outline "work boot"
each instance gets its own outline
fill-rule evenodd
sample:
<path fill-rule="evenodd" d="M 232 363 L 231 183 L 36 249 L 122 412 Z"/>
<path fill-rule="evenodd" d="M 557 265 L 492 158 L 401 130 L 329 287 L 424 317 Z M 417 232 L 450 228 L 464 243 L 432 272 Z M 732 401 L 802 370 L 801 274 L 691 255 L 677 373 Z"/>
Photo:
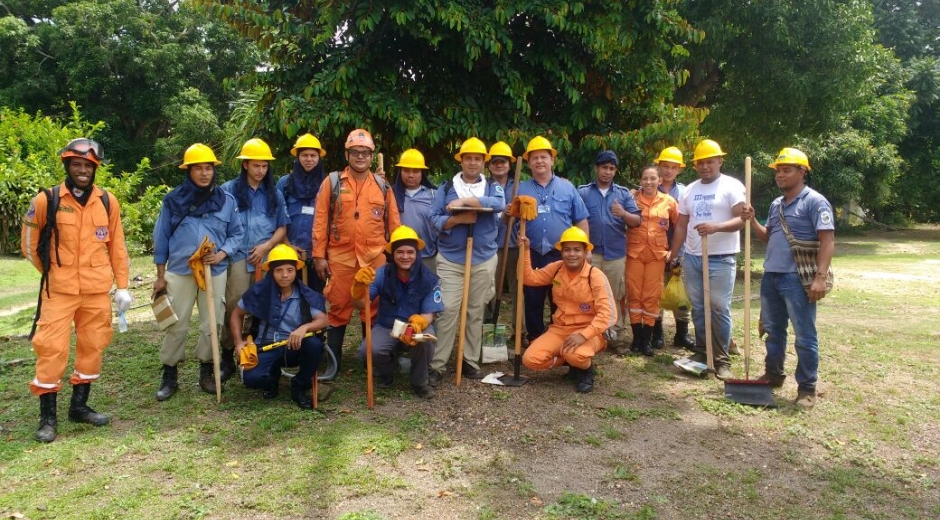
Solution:
<path fill-rule="evenodd" d="M 707 362 L 707 354 L 702 350 L 696 350 L 688 359 L 692 360 L 692 361 L 704 364 L 708 363 Z"/>
<path fill-rule="evenodd" d="M 816 400 L 816 396 L 815 391 L 810 391 L 798 390 L 798 395 L 794 403 L 798 407 L 804 409 L 810 409 L 814 407 Z"/>
<path fill-rule="evenodd" d="M 416 386 L 412 385 L 412 392 L 418 397 L 425 399 L 430 399 L 434 397 L 435 393 L 434 389 L 428 385 L 420 386 Z"/>
<path fill-rule="evenodd" d="M 177 366 L 163 365 L 163 373 L 161 385 L 156 394 L 156 399 L 161 402 L 167 400 L 175 394 L 178 388 L 178 370 Z"/>
<path fill-rule="evenodd" d="M 40 442 L 47 443 L 51 442 L 55 439 L 57 434 L 56 429 L 57 425 L 56 408 L 56 402 L 57 394 L 54 392 L 39 395 L 40 405 L 40 419 L 39 426 L 35 435 L 35 439 Z"/>
<path fill-rule="evenodd" d="M 76 384 L 72 386 L 73 390 L 68 415 L 69 420 L 73 422 L 86 423 L 96 426 L 103 426 L 109 424 L 109 419 L 106 415 L 98 413 L 88 406 L 87 403 L 90 391 L 90 383 Z"/>
<path fill-rule="evenodd" d="M 291 381 L 291 397 L 295 404 L 302 409 L 308 410 L 312 410 L 313 406 L 312 399 L 307 394 L 306 389 L 301 388 L 299 384 L 294 384 L 294 380 Z"/>
<path fill-rule="evenodd" d="M 274 399 L 278 397 L 279 393 L 279 380 L 275 380 L 266 388 L 262 392 L 262 399 Z"/>
<path fill-rule="evenodd" d="M 687 320 L 676 320 L 676 330 L 673 341 L 673 345 L 678 348 L 685 348 L 689 350 L 695 350 L 695 345 L 694 338 L 692 338 L 688 331 L 689 323 Z"/>
<path fill-rule="evenodd" d="M 783 386 L 786 376 L 784 375 L 779 375 L 771 374 L 766 372 L 759 377 L 754 380 L 767 383 L 773 388 L 779 388 Z"/>
<path fill-rule="evenodd" d="M 216 394 L 216 390 L 213 366 L 213 362 L 200 362 L 200 370 L 199 387 L 205 392 L 211 394 Z"/>
<path fill-rule="evenodd" d="M 635 353 L 639 353 L 639 347 L 642 334 L 642 323 L 631 323 L 632 337 L 632 341 L 630 346 L 630 350 Z"/>
<path fill-rule="evenodd" d="M 343 343 L 345 334 L 346 326 L 338 326 L 336 327 L 331 327 L 327 332 L 327 346 L 333 354 L 336 360 L 337 367 L 336 372 L 333 376 L 323 380 L 328 381 L 336 380 L 341 370 L 341 366 Z"/>
<path fill-rule="evenodd" d="M 435 387 L 439 386 L 443 378 L 443 374 L 435 370 L 429 370 L 428 378 L 429 380 L 429 384 L 431 387 Z"/>
<path fill-rule="evenodd" d="M 587 369 L 579 370 L 581 376 L 576 388 L 576 392 L 581 393 L 590 393 L 594 387 L 594 378 L 596 374 L 596 370 L 593 364 Z"/>
<path fill-rule="evenodd" d="M 645 356 L 654 356 L 655 353 L 651 345 L 651 341 L 654 328 L 653 326 L 642 324 L 640 330 L 640 337 L 637 350 Z"/>
<path fill-rule="evenodd" d="M 377 387 L 381 389 L 388 389 L 394 386 L 394 373 L 386 375 L 377 375 Z"/>
<path fill-rule="evenodd" d="M 221 353 L 220 368 L 220 379 L 223 384 L 230 379 L 237 371 L 235 359 L 235 353 L 234 349 L 222 349 Z"/>
<path fill-rule="evenodd" d="M 577 368 L 573 366 L 569 366 L 568 372 L 563 376 L 565 380 L 569 381 L 575 384 L 579 383 L 579 382 L 582 377 L 582 370 Z"/>
<path fill-rule="evenodd" d="M 652 348 L 657 349 L 664 349 L 664 338 L 663 323 L 662 318 L 658 318 L 655 322 L 653 326 L 651 342 Z"/>
<path fill-rule="evenodd" d="M 719 365 L 715 367 L 715 375 L 717 379 L 724 381 L 724 380 L 733 378 L 733 375 L 730 369 L 730 366 L 726 365 Z"/>
<path fill-rule="evenodd" d="M 469 379 L 476 380 L 482 379 L 486 376 L 481 369 L 475 368 L 468 363 L 464 359 L 462 369 L 462 377 Z"/>

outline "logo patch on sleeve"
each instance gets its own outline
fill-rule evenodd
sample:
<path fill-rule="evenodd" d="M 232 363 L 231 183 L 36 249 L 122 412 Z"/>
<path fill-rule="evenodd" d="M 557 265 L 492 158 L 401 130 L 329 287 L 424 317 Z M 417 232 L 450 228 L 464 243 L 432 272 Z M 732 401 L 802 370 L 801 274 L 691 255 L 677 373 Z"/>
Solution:
<path fill-rule="evenodd" d="M 108 231 L 107 227 L 103 226 L 101 226 L 96 229 L 95 234 L 96 238 L 100 241 L 102 241 L 106 239 L 108 235 Z"/>
<path fill-rule="evenodd" d="M 832 214 L 828 211 L 823 211 L 820 215 L 820 222 L 824 225 L 830 225 L 832 222 Z"/>
<path fill-rule="evenodd" d="M 30 202 L 26 216 L 27 219 L 32 219 L 36 216 L 36 211 L 35 202 Z"/>
<path fill-rule="evenodd" d="M 440 289 L 439 288 L 435 290 L 433 295 L 433 299 L 435 303 L 441 303 L 442 301 L 442 293 Z"/>

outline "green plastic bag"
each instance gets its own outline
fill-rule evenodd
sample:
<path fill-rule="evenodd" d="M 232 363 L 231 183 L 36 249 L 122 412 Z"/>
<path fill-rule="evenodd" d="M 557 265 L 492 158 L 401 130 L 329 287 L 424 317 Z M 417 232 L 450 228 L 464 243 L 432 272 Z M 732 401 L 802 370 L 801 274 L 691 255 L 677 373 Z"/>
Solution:
<path fill-rule="evenodd" d="M 677 267 L 673 269 L 673 275 L 667 283 L 662 295 L 660 303 L 661 308 L 669 311 L 686 310 L 690 309 L 691 305 L 681 279 L 681 268 Z"/>

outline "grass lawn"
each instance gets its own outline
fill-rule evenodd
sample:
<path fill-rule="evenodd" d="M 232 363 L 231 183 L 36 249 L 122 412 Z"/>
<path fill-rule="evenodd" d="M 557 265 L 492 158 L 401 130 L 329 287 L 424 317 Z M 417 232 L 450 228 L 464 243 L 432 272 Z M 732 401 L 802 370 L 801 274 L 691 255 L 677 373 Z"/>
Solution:
<path fill-rule="evenodd" d="M 725 401 L 722 383 L 679 375 L 671 364 L 684 352 L 669 347 L 653 358 L 600 355 L 598 384 L 593 394 L 576 395 L 558 371 L 530 373 L 531 383 L 519 388 L 494 387 L 467 380 L 457 389 L 448 377 L 433 401 L 412 399 L 405 376 L 390 390 L 377 390 L 375 410 L 366 410 L 364 369 L 352 360 L 359 326 L 349 326 L 344 370 L 332 398 L 316 413 L 299 411 L 288 399 L 286 385 L 272 402 L 230 380 L 220 405 L 196 386 L 198 364 L 191 359 L 181 366 L 181 389 L 169 402 L 154 401 L 161 371 L 157 355 L 161 339 L 145 304 L 155 273 L 148 257 L 133 260 L 135 306 L 128 334 L 117 334 L 106 354 L 102 381 L 93 386 L 90 404 L 113 418 L 103 429 L 67 421 L 68 388 L 59 397 L 59 438 L 46 446 L 32 440 L 38 420 L 38 401 L 25 386 L 33 376 L 33 355 L 27 339 L 39 276 L 23 259 L 0 258 L 4 278 L 0 300 L 0 518 L 271 518 L 390 519 L 810 519 L 940 519 L 940 366 L 936 361 L 940 336 L 940 227 L 924 227 L 909 231 L 869 233 L 837 238 L 836 289 L 819 306 L 821 364 L 818 405 L 806 413 L 791 405 L 796 393 L 792 344 L 788 353 L 786 385 L 776 393 L 780 408 L 765 411 Z M 752 331 L 752 378 L 763 370 L 763 345 Z M 743 301 L 735 302 L 735 338 L 741 346 Z M 755 257 L 754 295 L 758 295 L 760 259 Z M 735 357 L 733 371 L 744 375 L 744 359 Z M 672 336 L 672 318 L 667 316 L 667 345 Z M 752 306 L 755 325 L 759 299 Z"/>

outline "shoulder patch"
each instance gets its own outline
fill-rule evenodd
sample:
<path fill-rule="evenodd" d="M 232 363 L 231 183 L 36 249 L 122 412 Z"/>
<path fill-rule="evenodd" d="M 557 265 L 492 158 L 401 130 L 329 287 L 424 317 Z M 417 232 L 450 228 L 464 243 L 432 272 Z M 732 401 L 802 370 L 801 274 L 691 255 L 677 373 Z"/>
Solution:
<path fill-rule="evenodd" d="M 497 193 L 503 193 L 504 191 L 502 187 L 498 184 L 495 184 L 494 182 L 494 191 Z"/>
<path fill-rule="evenodd" d="M 26 214 L 26 218 L 28 219 L 32 219 L 35 217 L 36 213 L 35 201 L 31 201 Z"/>
<path fill-rule="evenodd" d="M 436 288 L 433 294 L 433 301 L 436 303 L 441 303 L 442 301 L 442 293 L 440 287 Z"/>
<path fill-rule="evenodd" d="M 591 304 L 586 302 L 585 303 L 581 303 L 579 306 L 579 310 L 582 312 L 589 312 L 591 308 Z"/>
<path fill-rule="evenodd" d="M 832 222 L 832 215 L 830 211 L 826 210 L 825 210 L 821 212 L 820 217 L 820 222 L 824 225 L 830 225 Z"/>
<path fill-rule="evenodd" d="M 106 239 L 108 235 L 108 228 L 104 226 L 101 226 L 96 229 L 95 234 L 96 238 L 100 241 L 102 241 Z"/>

